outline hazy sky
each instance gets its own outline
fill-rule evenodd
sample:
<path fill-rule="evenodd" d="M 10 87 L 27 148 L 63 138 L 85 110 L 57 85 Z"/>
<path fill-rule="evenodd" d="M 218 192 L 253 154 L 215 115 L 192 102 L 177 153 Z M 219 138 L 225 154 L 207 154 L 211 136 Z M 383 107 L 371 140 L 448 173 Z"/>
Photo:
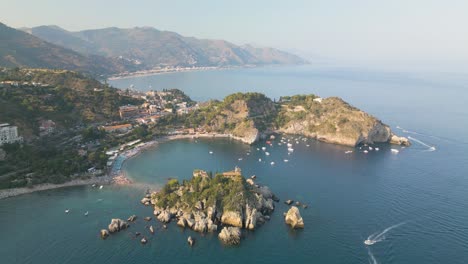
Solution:
<path fill-rule="evenodd" d="M 238 44 L 250 43 L 287 49 L 294 49 L 322 56 L 346 60 L 385 61 L 426 61 L 432 63 L 439 63 L 443 61 L 460 62 L 468 62 L 468 0 L 288 0 L 240 0 L 232 1 L 210 0 L 173 0 L 167 1 L 145 0 L 122 1 L 116 0 L 81 0 L 77 1 L 55 0 L 1 0 L 0 20 L 11 27 L 26 27 L 55 24 L 69 30 L 79 30 L 114 26 L 119 27 L 151 26 L 164 30 L 175 31 L 183 35 L 196 37 L 225 39 Z"/>

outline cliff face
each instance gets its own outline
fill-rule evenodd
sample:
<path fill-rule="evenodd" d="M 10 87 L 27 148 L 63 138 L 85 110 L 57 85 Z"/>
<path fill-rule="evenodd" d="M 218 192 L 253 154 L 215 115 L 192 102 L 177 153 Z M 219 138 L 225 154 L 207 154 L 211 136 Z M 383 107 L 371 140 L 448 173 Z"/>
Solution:
<path fill-rule="evenodd" d="M 388 142 L 392 136 L 392 132 L 389 127 L 374 117 L 356 108 L 351 106 L 339 98 L 334 97 L 325 99 L 308 97 L 303 100 L 295 100 L 281 104 L 281 110 L 279 114 L 279 118 L 282 122 L 279 124 L 278 131 L 283 133 L 304 135 L 321 141 L 343 145 L 354 146 L 361 144 L 368 144 Z"/>
<path fill-rule="evenodd" d="M 232 135 L 232 137 L 240 140 L 248 144 L 256 142 L 267 129 L 269 125 L 269 121 L 273 118 L 276 113 L 276 109 L 274 103 L 268 98 L 261 94 L 253 93 L 242 94 L 238 93 L 226 97 L 223 102 L 215 107 L 217 113 L 213 119 L 205 126 L 205 129 L 210 132 L 218 132 Z"/>

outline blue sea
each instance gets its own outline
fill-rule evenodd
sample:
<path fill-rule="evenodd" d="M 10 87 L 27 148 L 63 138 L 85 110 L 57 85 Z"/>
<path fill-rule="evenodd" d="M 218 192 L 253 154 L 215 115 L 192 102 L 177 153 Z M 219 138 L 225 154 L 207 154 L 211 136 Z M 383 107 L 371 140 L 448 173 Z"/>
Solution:
<path fill-rule="evenodd" d="M 161 143 L 126 162 L 123 169 L 137 184 L 133 186 L 106 186 L 101 190 L 87 186 L 46 191 L 0 200 L 0 263 L 7 263 L 285 263 L 468 263 L 468 106 L 468 75 L 443 72 L 387 71 L 348 67 L 274 67 L 166 74 L 110 81 L 114 87 L 127 88 L 131 85 L 140 90 L 179 88 L 196 100 L 220 99 L 235 91 L 259 91 L 276 100 L 282 95 L 313 93 L 323 97 L 337 96 L 376 116 L 391 127 L 395 133 L 411 138 L 413 145 L 407 148 L 384 145 L 366 154 L 362 150 L 318 142 L 314 140 L 292 140 L 294 152 L 289 156 L 285 145 L 278 146 L 279 138 L 270 146 L 263 142 L 250 146 L 227 139 L 186 139 Z M 195 168 L 213 171 L 231 170 L 236 166 L 241 167 L 245 176 L 256 175 L 257 181 L 270 187 L 281 200 L 269 222 L 252 232 L 244 232 L 240 247 L 224 247 L 214 234 L 200 234 L 181 229 L 172 223 L 165 230 L 156 220 L 151 222 L 157 229 L 155 235 L 150 235 L 142 218 L 152 215 L 152 210 L 138 203 L 147 187 L 159 187 L 170 178 L 188 179 Z M 293 199 L 309 205 L 301 211 L 305 224 L 304 230 L 292 230 L 284 224 L 283 214 L 287 209 L 285 199 Z M 141 218 L 127 230 L 102 241 L 99 237 L 99 230 L 106 227 L 112 218 L 127 218 L 134 213 Z M 133 232 L 140 232 L 149 238 L 149 244 L 141 245 Z M 186 242 L 188 235 L 196 238 L 196 245 L 191 249 Z M 376 241 L 372 246 L 363 244 L 369 237 Z M 271 154 L 267 157 L 261 149 L 264 145 Z M 399 154 L 392 153 L 390 148 L 398 148 Z"/>

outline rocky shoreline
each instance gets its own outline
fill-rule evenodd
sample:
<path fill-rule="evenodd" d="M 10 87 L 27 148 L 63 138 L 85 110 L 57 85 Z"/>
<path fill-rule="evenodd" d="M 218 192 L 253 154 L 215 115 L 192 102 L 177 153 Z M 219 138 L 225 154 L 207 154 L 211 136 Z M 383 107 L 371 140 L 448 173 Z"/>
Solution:
<path fill-rule="evenodd" d="M 270 220 L 270 216 L 275 210 L 275 203 L 280 201 L 267 186 L 263 186 L 256 183 L 256 175 L 246 179 L 241 175 L 241 169 L 237 168 L 233 171 L 219 173 L 214 176 L 208 172 L 200 170 L 194 170 L 192 179 L 180 183 L 172 178 L 159 192 L 149 192 L 141 199 L 140 203 L 153 209 L 154 220 L 159 221 L 162 228 L 167 229 L 170 223 L 184 229 L 188 229 L 202 234 L 207 233 L 216 233 L 221 243 L 228 246 L 239 245 L 246 230 L 253 231 Z M 292 229 L 303 229 L 305 225 L 298 207 L 307 208 L 307 205 L 298 201 L 293 205 L 294 201 L 288 199 L 284 202 L 290 210 L 284 213 L 284 222 Z M 113 234 L 129 228 L 137 219 L 137 215 L 131 215 L 126 221 L 118 218 L 113 218 L 106 229 L 100 229 L 100 238 L 106 239 Z M 143 228 L 145 229 L 131 232 L 133 239 L 141 236 L 140 243 L 144 245 L 152 240 L 146 237 L 155 235 L 155 228 L 151 223 L 152 217 L 146 216 L 141 219 L 149 223 Z M 190 247 L 194 246 L 195 240 L 192 236 L 188 236 L 187 242 Z"/>
<path fill-rule="evenodd" d="M 159 221 L 165 224 L 175 221 L 180 228 L 187 228 L 201 233 L 221 231 L 218 236 L 222 242 L 231 245 L 240 243 L 240 237 L 243 229 L 248 230 L 253 230 L 270 220 L 270 215 L 275 209 L 275 202 L 280 201 L 268 187 L 257 184 L 252 181 L 246 181 L 238 167 L 233 171 L 221 173 L 214 176 L 204 171 L 194 170 L 193 178 L 180 184 L 175 180 L 170 181 L 161 191 L 148 194 L 141 200 L 142 204 L 153 207 L 153 213 Z"/>

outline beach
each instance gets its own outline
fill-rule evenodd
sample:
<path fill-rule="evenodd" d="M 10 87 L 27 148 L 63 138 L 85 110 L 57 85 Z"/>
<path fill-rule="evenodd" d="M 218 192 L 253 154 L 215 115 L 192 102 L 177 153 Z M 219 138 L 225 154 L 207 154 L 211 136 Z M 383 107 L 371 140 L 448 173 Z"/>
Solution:
<path fill-rule="evenodd" d="M 148 142 L 143 143 L 141 146 L 125 151 L 118 155 L 118 157 L 110 169 L 109 173 L 104 176 L 94 177 L 87 179 L 76 179 L 60 184 L 41 184 L 30 187 L 13 188 L 0 190 L 0 199 L 36 192 L 67 187 L 88 185 L 97 184 L 101 185 L 106 184 L 128 185 L 134 183 L 122 170 L 123 164 L 129 159 L 136 156 L 142 152 L 156 146 L 159 143 L 175 140 L 184 139 L 209 138 L 231 138 L 242 141 L 242 139 L 233 136 L 229 134 L 207 133 L 196 133 L 194 134 L 179 134 L 164 136 Z"/>
<path fill-rule="evenodd" d="M 26 194 L 34 192 L 48 190 L 61 188 L 75 186 L 79 186 L 97 184 L 97 185 L 108 184 L 112 183 L 112 179 L 108 176 L 102 176 L 98 177 L 94 177 L 89 179 L 77 179 L 73 180 L 60 184 L 51 184 L 49 183 L 36 185 L 32 187 L 28 187 L 16 188 L 0 190 L 0 199 L 4 199 L 10 197 Z"/>

